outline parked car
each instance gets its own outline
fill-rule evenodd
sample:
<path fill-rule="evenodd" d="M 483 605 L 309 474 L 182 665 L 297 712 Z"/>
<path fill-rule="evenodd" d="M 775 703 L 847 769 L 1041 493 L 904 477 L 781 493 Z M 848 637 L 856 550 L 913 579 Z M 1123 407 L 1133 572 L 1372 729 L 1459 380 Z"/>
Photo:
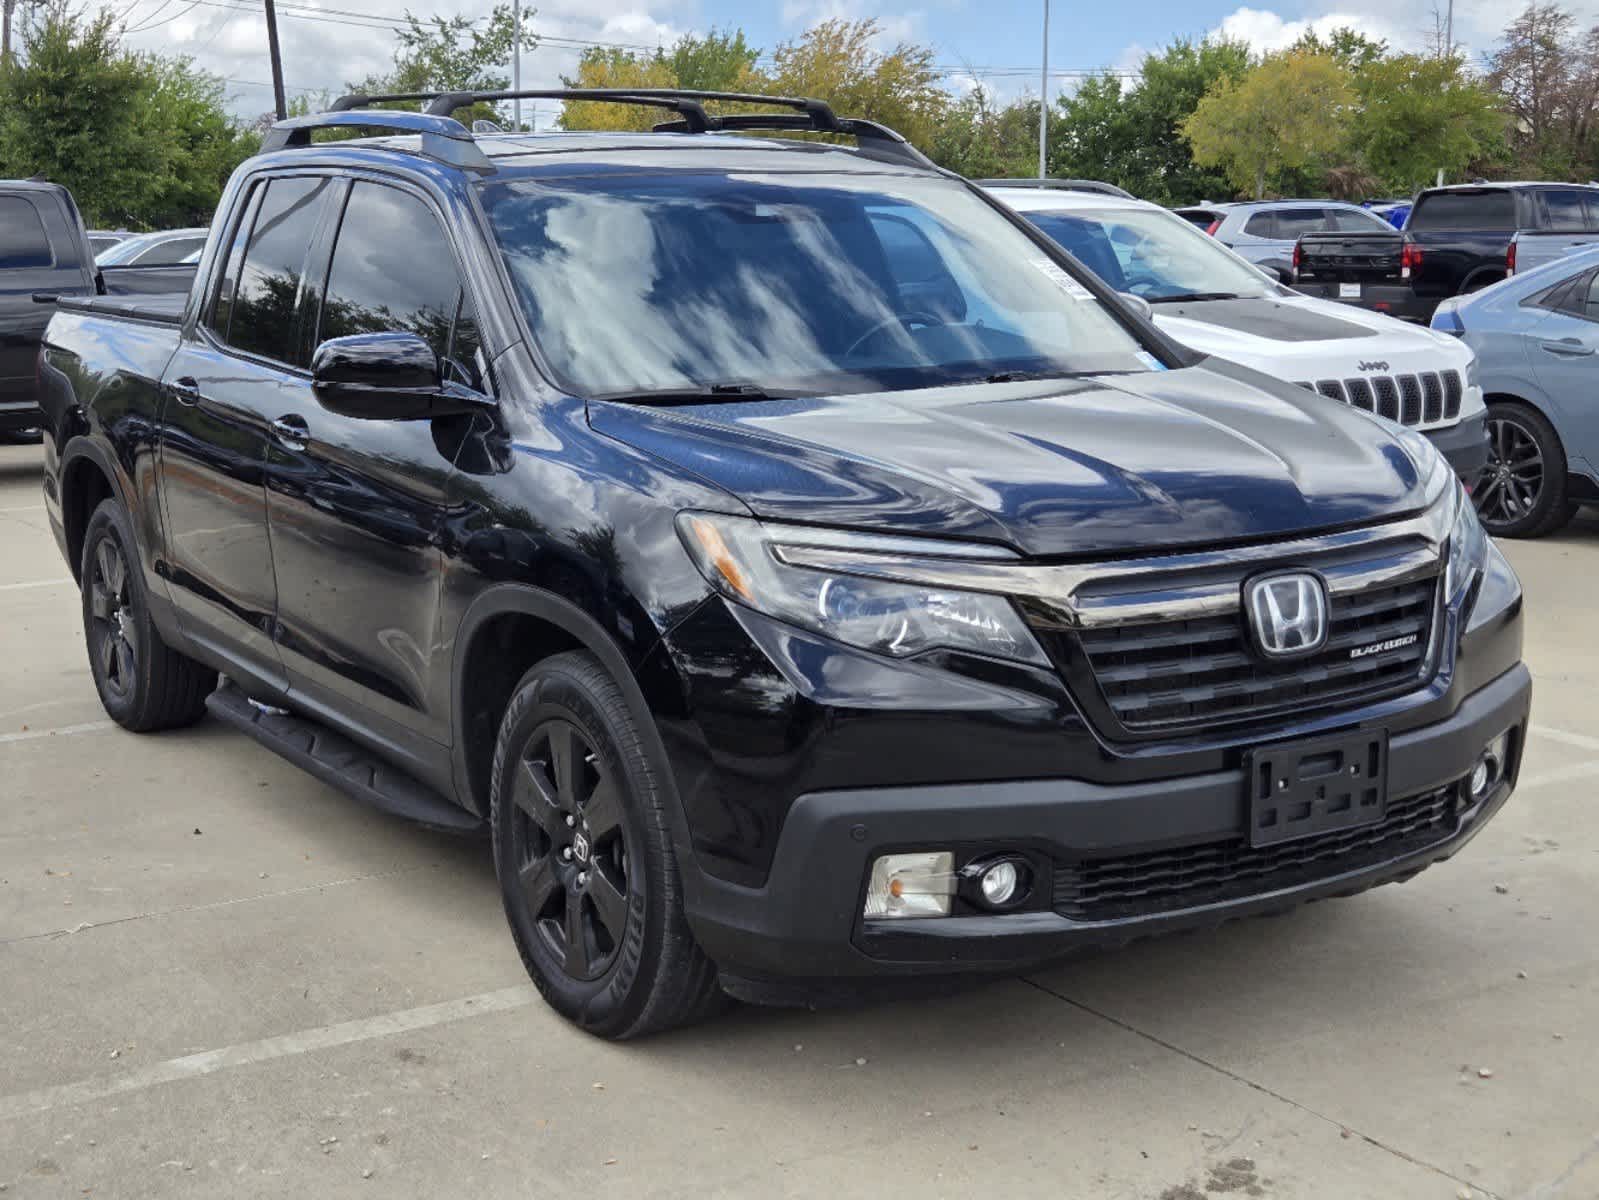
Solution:
<path fill-rule="evenodd" d="M 1410 285 L 1419 301 L 1434 307 L 1445 297 L 1481 290 L 1517 271 L 1525 254 L 1530 262 L 1544 261 L 1568 250 L 1599 241 L 1599 188 L 1592 185 L 1528 183 L 1483 184 L 1428 189 L 1419 194 L 1405 227 Z"/>
<path fill-rule="evenodd" d="M 1434 315 L 1432 327 L 1460 338 L 1476 350 L 1488 399 L 1489 459 L 1472 495 L 1484 525 L 1498 537 L 1536 537 L 1565 526 L 1581 502 L 1599 502 L 1599 413 L 1594 403 L 1599 373 L 1599 247 L 1590 247 L 1472 294 L 1443 300 Z"/>
<path fill-rule="evenodd" d="M 1405 878 L 1457 852 L 1507 800 L 1519 768 L 1531 683 L 1520 657 L 1521 590 L 1444 461 L 1420 434 L 1179 346 L 1023 219 L 873 122 L 840 118 L 822 101 L 742 97 L 768 111 L 710 116 L 701 93 L 650 91 L 613 98 L 676 112 L 651 133 L 476 135 L 448 115 L 486 97 L 450 92 L 415 112 L 365 108 L 376 96 L 277 124 L 228 185 L 190 299 L 65 298 L 47 333 L 46 509 L 79 583 L 92 676 L 108 714 L 129 730 L 173 728 L 211 712 L 336 786 L 436 826 L 491 830 L 504 907 L 524 963 L 551 1006 L 596 1035 L 631 1037 L 700 1017 L 731 993 L 772 1003 L 922 976 L 1023 969 L 1071 950 L 1256 913 Z M 387 131 L 388 137 L 312 142 L 318 129 Z M 799 127 L 834 141 L 782 140 Z"/>
<path fill-rule="evenodd" d="M 1177 216 L 1144 201 L 1084 193 L 1042 192 L 995 184 L 989 192 L 1019 212 L 1113 288 L 1148 303 L 1157 327 L 1193 350 L 1222 357 L 1425 432 L 1465 480 L 1475 479 L 1486 457 L 1483 398 L 1475 376 L 1474 355 L 1456 341 L 1419 328 L 1294 292 L 1265 278 L 1260 270 Z"/>
<path fill-rule="evenodd" d="M 89 246 L 92 255 L 97 256 L 106 250 L 135 235 L 128 231 L 89 230 L 87 234 Z"/>
<path fill-rule="evenodd" d="M 1292 255 L 1295 242 L 1302 234 L 1328 232 L 1360 232 L 1387 228 L 1386 222 L 1356 205 L 1330 200 L 1279 200 L 1182 207 L 1176 210 L 1176 214 L 1196 225 L 1247 260 L 1273 273 L 1280 282 L 1289 282 L 1292 270 Z"/>
<path fill-rule="evenodd" d="M 1425 322 L 1430 316 L 1434 305 L 1417 297 L 1410 286 L 1411 258 L 1403 233 L 1390 228 L 1344 233 L 1303 234 L 1293 249 L 1291 285 L 1302 294 L 1358 307 L 1407 320 Z"/>
<path fill-rule="evenodd" d="M 33 303 L 33 292 L 43 289 L 60 292 L 88 292 L 94 289 L 93 264 L 81 219 L 70 192 L 60 185 L 36 180 L 0 181 L 0 443 L 33 442 L 39 440 L 39 411 L 36 394 L 35 362 L 41 337 L 51 314 Z"/>
<path fill-rule="evenodd" d="M 1396 229 L 1402 229 L 1412 206 L 1412 199 L 1390 199 L 1388 200 L 1370 200 L 1362 202 L 1361 207 L 1379 217 Z"/>
<path fill-rule="evenodd" d="M 134 235 L 101 252 L 96 261 L 101 266 L 139 266 L 148 267 L 177 265 L 183 263 L 202 249 L 209 231 L 202 227 L 171 230 Z"/>

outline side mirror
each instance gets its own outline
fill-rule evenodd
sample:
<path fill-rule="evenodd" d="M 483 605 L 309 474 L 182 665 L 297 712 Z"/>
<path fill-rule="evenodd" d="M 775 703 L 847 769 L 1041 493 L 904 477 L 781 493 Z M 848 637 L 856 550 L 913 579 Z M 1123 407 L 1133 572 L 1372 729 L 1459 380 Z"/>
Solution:
<path fill-rule="evenodd" d="M 465 413 L 485 407 L 490 401 L 470 389 L 445 381 L 437 353 L 416 333 L 396 331 L 358 334 L 329 339 L 318 346 L 311 361 L 312 387 L 319 402 L 332 412 L 355 418 L 385 420 L 422 420 Z"/>
<path fill-rule="evenodd" d="M 1143 319 L 1152 320 L 1154 313 L 1153 307 L 1147 299 L 1136 294 L 1124 291 L 1118 293 L 1118 297 L 1130 308 L 1137 312 Z"/>

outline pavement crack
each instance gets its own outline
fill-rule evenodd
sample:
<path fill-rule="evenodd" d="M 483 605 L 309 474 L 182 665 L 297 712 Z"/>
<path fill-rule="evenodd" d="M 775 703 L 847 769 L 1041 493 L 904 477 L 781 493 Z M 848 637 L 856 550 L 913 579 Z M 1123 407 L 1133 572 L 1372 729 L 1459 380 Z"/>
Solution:
<path fill-rule="evenodd" d="M 1360 1139 L 1374 1148 L 1463 1186 L 1492 1200 L 1505 1199 L 1474 1180 L 1465 1178 L 1416 1156 L 1222 1065 L 1136 1026 L 1129 1022 L 1058 991 L 1030 977 L 1022 976 L 1023 982 L 1063 1003 L 1251 1089 Z"/>
<path fill-rule="evenodd" d="M 326 889 L 399 876 L 414 872 L 437 869 L 437 862 L 368 873 L 289 888 L 198 904 L 186 905 L 111 918 L 102 921 L 82 922 L 72 927 L 0 938 L 0 946 L 14 945 L 37 940 L 51 940 L 97 929 L 107 928 L 148 919 L 157 919 L 224 908 L 236 905 L 299 895 Z"/>

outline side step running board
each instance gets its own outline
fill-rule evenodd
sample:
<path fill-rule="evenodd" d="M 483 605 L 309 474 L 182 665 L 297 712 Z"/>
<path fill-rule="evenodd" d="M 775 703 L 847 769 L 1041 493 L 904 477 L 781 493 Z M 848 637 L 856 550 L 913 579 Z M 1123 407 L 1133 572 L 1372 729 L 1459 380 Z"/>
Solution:
<path fill-rule="evenodd" d="M 325 782 L 378 809 L 434 829 L 454 833 L 478 833 L 487 823 L 407 774 L 387 764 L 350 739 L 314 721 L 291 714 L 259 708 L 234 684 L 225 682 L 205 700 L 207 708 L 217 718 L 247 734 L 262 745 Z"/>

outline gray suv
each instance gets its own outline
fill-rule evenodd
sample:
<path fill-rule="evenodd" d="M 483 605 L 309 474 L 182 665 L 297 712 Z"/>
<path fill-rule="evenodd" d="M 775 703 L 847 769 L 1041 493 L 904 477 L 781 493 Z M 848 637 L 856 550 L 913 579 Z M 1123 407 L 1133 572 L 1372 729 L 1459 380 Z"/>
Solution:
<path fill-rule="evenodd" d="M 1173 210 L 1260 267 L 1275 272 L 1281 282 L 1291 282 L 1292 256 L 1295 242 L 1304 233 L 1393 231 L 1392 226 L 1369 211 L 1352 204 L 1328 200 L 1283 200 L 1194 205 Z"/>

